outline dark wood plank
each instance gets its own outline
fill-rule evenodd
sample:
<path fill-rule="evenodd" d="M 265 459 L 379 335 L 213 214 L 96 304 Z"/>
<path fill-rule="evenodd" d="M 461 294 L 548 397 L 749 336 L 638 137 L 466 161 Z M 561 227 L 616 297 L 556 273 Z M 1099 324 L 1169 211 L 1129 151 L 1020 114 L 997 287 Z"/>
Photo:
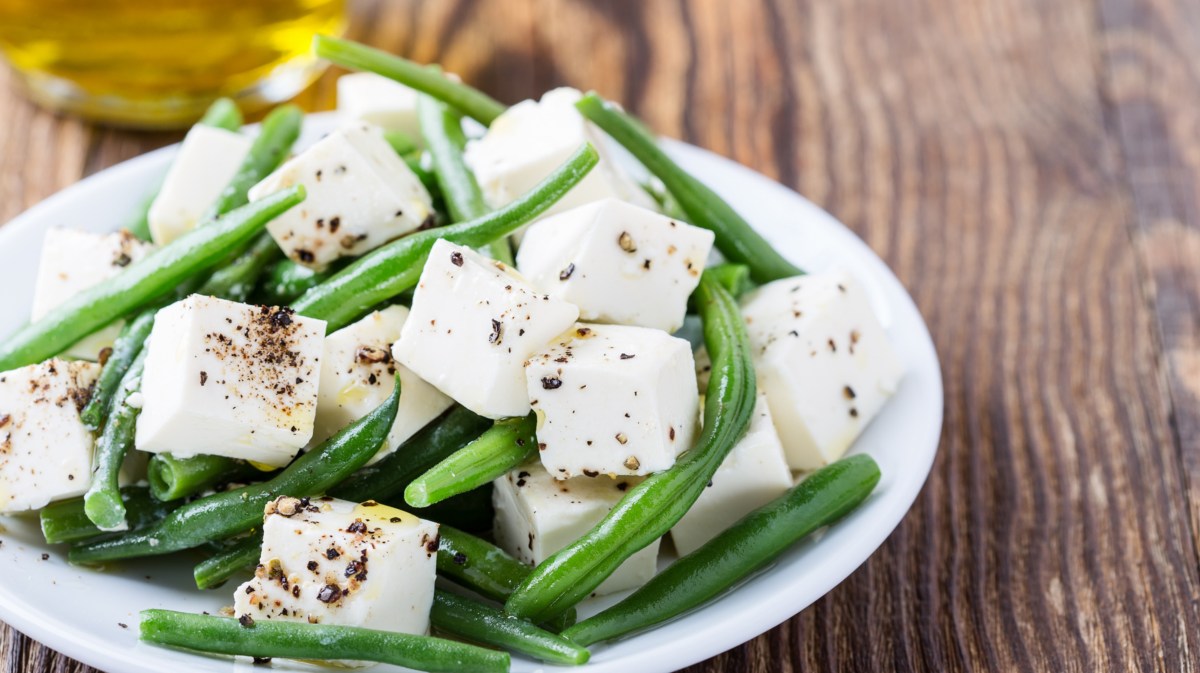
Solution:
<path fill-rule="evenodd" d="M 1200 627 L 1196 479 L 1200 465 L 1200 249 L 1193 112 L 1200 104 L 1200 7 L 1185 0 L 979 0 L 975 2 L 860 0 L 828 2 L 684 0 L 581 2 L 574 0 L 355 2 L 354 35 L 400 54 L 440 63 L 507 102 L 562 84 L 595 89 L 623 101 L 660 131 L 720 152 L 795 187 L 847 223 L 887 260 L 913 294 L 931 327 L 943 364 L 947 398 L 943 443 L 927 487 L 899 529 L 870 561 L 834 592 L 784 625 L 691 671 L 908 670 L 1194 670 Z M 0 222 L 92 171 L 170 141 L 173 136 L 108 131 L 39 111 L 15 95 L 9 74 L 0 77 Z M 4 628 L 0 654 L 8 670 L 85 671 L 82 666 Z M 327 109 L 334 102 L 332 75 L 298 98 L 307 109 Z"/>
<path fill-rule="evenodd" d="M 897 270 L 928 317 L 946 370 L 947 414 L 942 452 L 925 493 L 889 543 L 845 585 L 788 624 L 788 638 L 776 631 L 695 670 L 744 670 L 754 661 L 773 661 L 777 670 L 1190 670 L 1194 643 L 1196 570 L 1168 401 L 1161 387 L 1152 308 L 1145 302 L 1138 257 L 1128 244 L 1129 200 L 1118 147 L 1108 135 L 1095 65 L 1094 6 L 1085 2 L 896 3 L 776 3 L 769 16 L 784 36 L 771 45 L 766 29 L 740 41 L 732 20 L 695 19 L 715 15 L 687 2 L 696 41 L 696 82 L 681 105 L 697 110 L 681 129 L 688 138 L 772 174 L 796 176 L 794 184 L 859 232 Z M 798 101 L 789 119 L 796 143 L 771 158 L 747 133 L 772 126 L 775 98 Z M 786 77 L 751 85 L 753 106 L 742 108 L 739 84 L 778 58 L 787 64 Z"/>
<path fill-rule="evenodd" d="M 1134 210 L 1131 233 L 1141 263 L 1150 281 L 1146 288 L 1155 311 L 1167 386 L 1173 402 L 1173 425 L 1189 486 L 1193 537 L 1200 540 L 1200 519 L 1200 196 L 1200 159 L 1194 111 L 1200 104 L 1200 7 L 1195 3 L 1157 3 L 1146 0 L 1100 0 L 1104 79 L 1109 124 L 1121 147 Z"/>

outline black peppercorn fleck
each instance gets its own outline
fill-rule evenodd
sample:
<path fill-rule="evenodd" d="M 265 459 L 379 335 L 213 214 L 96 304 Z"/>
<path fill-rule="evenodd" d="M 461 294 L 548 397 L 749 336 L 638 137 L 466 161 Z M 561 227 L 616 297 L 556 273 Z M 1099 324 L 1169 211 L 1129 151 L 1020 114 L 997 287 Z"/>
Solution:
<path fill-rule="evenodd" d="M 338 586 L 334 584 L 327 584 L 318 591 L 317 599 L 325 603 L 334 603 L 341 597 L 342 593 Z"/>

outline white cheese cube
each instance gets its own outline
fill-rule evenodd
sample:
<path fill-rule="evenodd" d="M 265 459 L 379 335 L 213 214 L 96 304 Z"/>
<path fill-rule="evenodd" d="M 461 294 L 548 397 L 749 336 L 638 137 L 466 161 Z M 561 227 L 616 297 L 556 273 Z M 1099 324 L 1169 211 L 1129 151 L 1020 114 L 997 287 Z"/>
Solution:
<path fill-rule="evenodd" d="M 148 213 L 148 221 L 152 239 L 157 245 L 165 245 L 193 229 L 209 210 L 236 173 L 251 148 L 252 139 L 239 133 L 204 125 L 196 125 L 188 132 Z"/>
<path fill-rule="evenodd" d="M 372 502 L 359 504 L 331 498 L 300 499 L 283 496 L 268 504 L 264 518 L 262 552 L 254 577 L 234 592 L 234 613 L 246 623 L 269 620 L 362 627 L 386 631 L 423 635 L 429 632 L 429 614 L 433 599 L 439 532 L 438 525 L 402 511 Z"/>
<path fill-rule="evenodd" d="M 609 196 L 651 207 L 653 201 L 635 184 L 609 155 L 601 134 L 573 105 L 582 97 L 580 91 L 569 88 L 558 88 L 545 93 L 539 101 L 525 100 L 511 107 L 494 120 L 482 138 L 469 142 L 465 152 L 465 159 L 478 181 L 488 204 L 494 208 L 502 207 L 531 189 L 557 168 L 585 143 L 592 143 L 601 156 L 600 161 L 583 180 L 551 207 L 543 217 Z"/>
<path fill-rule="evenodd" d="M 153 247 L 124 230 L 108 234 L 53 228 L 45 234 L 33 298 L 31 320 L 36 321 L 75 295 L 121 272 L 130 264 L 143 258 Z M 103 349 L 111 346 L 123 326 L 123 321 L 117 321 L 78 341 L 64 353 L 70 357 L 95 360 Z"/>
<path fill-rule="evenodd" d="M 285 466 L 313 434 L 325 322 L 295 315 L 288 309 L 253 306 L 194 294 L 158 311 L 148 344 L 141 390 L 144 400 L 136 431 L 136 448 L 147 452 L 168 453 L 180 458 L 209 454 L 238 458 L 273 466 Z"/>
<path fill-rule="evenodd" d="M 407 368 L 396 363 L 390 352 L 392 344 L 399 339 L 402 327 L 409 314 L 408 308 L 397 305 L 372 313 L 359 321 L 327 336 L 325 340 L 313 442 L 322 441 L 379 406 L 393 392 L 397 370 L 401 379 L 401 394 L 396 419 L 385 444 L 368 464 L 373 463 L 396 450 L 401 444 L 451 406 L 453 401 Z"/>
<path fill-rule="evenodd" d="M 385 140 L 379 128 L 365 123 L 356 123 L 339 129 L 289 161 L 250 190 L 250 200 L 255 201 L 300 183 L 308 191 L 305 201 L 290 209 L 267 225 L 267 230 L 290 258 L 311 268 L 321 268 L 340 257 L 361 255 L 389 241 L 428 224 L 433 215 L 431 197 L 418 178 Z"/>
<path fill-rule="evenodd" d="M 759 393 L 750 425 L 746 433 L 725 459 L 707 487 L 686 514 L 671 530 L 671 535 L 679 555 L 688 554 L 730 527 L 745 515 L 780 496 L 792 486 L 793 480 L 781 445 L 774 427 L 765 395 Z"/>
<path fill-rule="evenodd" d="M 467 408 L 487 418 L 523 416 L 531 410 L 525 382 L 524 361 L 575 322 L 579 311 L 574 305 L 536 292 L 521 277 L 503 264 L 490 260 L 467 248 L 438 239 L 423 270 L 412 301 L 412 310 L 392 351 L 399 362 Z"/>
<path fill-rule="evenodd" d="M 695 289 L 713 244 L 714 233 L 616 199 L 607 198 L 539 220 L 526 231 L 517 256 L 518 269 L 538 289 L 577 305 L 583 320 L 648 327 L 673 332 L 682 326 L 689 294 Z"/>
<path fill-rule="evenodd" d="M 776 427 L 791 467 L 796 470 L 816 469 L 840 458 L 897 388 L 903 369 L 871 308 L 865 290 L 847 273 L 835 272 L 779 280 L 763 286 L 745 297 L 742 310 L 753 351 L 760 389 L 766 393 Z"/>
<path fill-rule="evenodd" d="M 600 522 L 631 487 L 639 483 L 640 479 L 628 477 L 579 478 L 561 481 L 555 479 L 535 460 L 494 480 L 493 502 L 495 510 L 494 535 L 497 544 L 519 560 L 531 565 L 536 565 L 579 538 Z M 660 539 L 626 559 L 596 590 L 595 595 L 612 593 L 641 586 L 655 575 Z"/>
<path fill-rule="evenodd" d="M 677 455 L 692 446 L 700 407 L 694 383 L 694 363 L 690 343 L 657 330 L 632 326 L 580 324 L 554 343 L 530 357 L 525 371 L 530 404 L 538 415 L 537 433 L 541 462 L 552 475 L 562 479 L 582 475 L 645 475 L 671 468 Z"/>
<path fill-rule="evenodd" d="M 99 372 L 99 364 L 52 359 L 42 363 L 0 373 L 0 512 L 7 513 L 39 509 L 51 501 L 84 494 L 90 484 L 92 471 L 93 436 L 82 423 L 79 413 L 90 397 L 91 388 Z"/>
<path fill-rule="evenodd" d="M 367 122 L 387 130 L 400 131 L 419 143 L 421 136 L 417 112 L 418 92 L 389 78 L 372 73 L 361 72 L 343 75 L 337 81 L 337 110 L 348 120 Z"/>

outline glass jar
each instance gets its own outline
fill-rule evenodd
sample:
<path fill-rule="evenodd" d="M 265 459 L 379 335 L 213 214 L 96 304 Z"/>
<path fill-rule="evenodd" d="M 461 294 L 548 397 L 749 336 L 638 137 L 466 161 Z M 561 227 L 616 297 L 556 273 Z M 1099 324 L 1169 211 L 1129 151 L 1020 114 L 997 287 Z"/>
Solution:
<path fill-rule="evenodd" d="M 221 96 L 233 97 L 245 111 L 290 99 L 320 74 L 321 63 L 310 55 L 311 38 L 316 33 L 340 35 L 345 26 L 346 0 L 0 0 L 0 48 L 21 76 L 31 97 L 43 105 L 113 124 L 149 128 L 180 127 L 195 121 L 212 101 Z"/>

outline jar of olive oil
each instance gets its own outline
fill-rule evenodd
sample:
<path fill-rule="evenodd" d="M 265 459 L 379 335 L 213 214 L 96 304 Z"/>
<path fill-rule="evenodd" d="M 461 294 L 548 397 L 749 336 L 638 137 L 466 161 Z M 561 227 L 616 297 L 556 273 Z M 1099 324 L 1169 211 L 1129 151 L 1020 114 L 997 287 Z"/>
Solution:
<path fill-rule="evenodd" d="M 166 128 L 191 124 L 217 96 L 230 96 L 247 110 L 292 98 L 319 74 L 319 62 L 309 54 L 313 34 L 340 34 L 344 28 L 346 0 L 0 0 L 0 48 L 24 81 L 31 96 L 44 105 L 119 125 Z"/>

